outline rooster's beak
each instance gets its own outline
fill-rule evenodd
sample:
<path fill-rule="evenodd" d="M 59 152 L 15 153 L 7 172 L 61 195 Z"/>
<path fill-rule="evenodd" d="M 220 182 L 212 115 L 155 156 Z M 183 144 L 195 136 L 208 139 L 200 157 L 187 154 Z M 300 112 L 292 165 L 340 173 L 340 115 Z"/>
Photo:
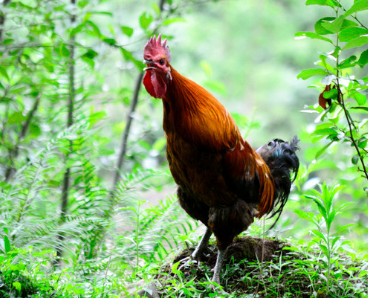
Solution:
<path fill-rule="evenodd" d="M 153 65 L 153 61 L 152 60 L 148 60 L 144 59 L 143 62 L 145 64 L 149 65 Z M 142 70 L 146 71 L 152 69 L 154 69 L 154 67 L 146 67 Z"/>

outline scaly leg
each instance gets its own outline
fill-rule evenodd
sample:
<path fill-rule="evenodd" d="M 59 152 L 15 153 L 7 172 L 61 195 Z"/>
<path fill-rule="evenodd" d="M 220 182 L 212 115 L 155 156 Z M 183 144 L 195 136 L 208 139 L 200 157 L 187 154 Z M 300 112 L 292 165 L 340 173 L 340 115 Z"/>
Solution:
<path fill-rule="evenodd" d="M 212 281 L 215 282 L 220 285 L 220 273 L 222 266 L 222 265 L 224 258 L 225 250 L 218 250 L 217 261 L 216 259 L 216 264 L 213 270 L 214 271 L 214 275 L 213 276 Z"/>
<path fill-rule="evenodd" d="M 206 231 L 199 243 L 195 249 L 191 256 L 192 258 L 198 261 L 202 257 L 203 253 L 207 246 L 212 233 L 212 231 L 207 227 Z"/>

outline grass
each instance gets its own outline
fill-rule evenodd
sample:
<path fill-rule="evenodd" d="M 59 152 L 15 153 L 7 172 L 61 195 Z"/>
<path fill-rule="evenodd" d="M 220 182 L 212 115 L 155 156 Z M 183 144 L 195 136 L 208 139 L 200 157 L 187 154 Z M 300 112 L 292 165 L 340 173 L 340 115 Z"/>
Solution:
<path fill-rule="evenodd" d="M 330 285 L 326 276 L 328 273 L 322 264 L 324 256 L 316 246 L 312 248 L 293 246 L 289 243 L 278 240 L 244 237 L 237 240 L 229 249 L 221 277 L 222 290 L 216 293 L 210 290 L 209 286 L 217 251 L 216 245 L 211 243 L 206 253 L 207 257 L 203 260 L 199 267 L 195 262 L 178 270 L 180 260 L 190 255 L 194 248 L 185 249 L 174 258 L 173 265 L 167 264 L 163 266 L 157 278 L 158 289 L 161 297 L 219 297 L 263 297 L 367 297 L 368 291 L 368 281 L 366 277 L 368 273 L 368 263 L 364 261 L 357 261 L 345 254 L 339 254 L 339 260 L 331 264 Z M 265 261 L 262 263 L 256 252 L 265 243 L 266 251 L 264 257 Z"/>
<path fill-rule="evenodd" d="M 335 216 L 343 210 L 343 206 L 335 201 L 340 186 L 327 187 L 324 183 L 319 191 L 315 190 L 306 193 L 304 197 L 309 200 L 319 208 L 317 212 L 296 211 L 300 218 L 313 223 L 316 229 L 310 231 L 312 238 L 304 245 L 297 244 L 294 240 L 240 236 L 229 246 L 221 276 L 221 287 L 211 291 L 212 269 L 215 265 L 217 250 L 215 242 L 211 242 L 200 265 L 193 262 L 182 265 L 181 260 L 191 255 L 197 241 L 193 233 L 197 225 L 184 216 L 174 197 L 169 197 L 158 205 L 142 209 L 140 200 L 128 207 L 120 208 L 121 214 L 131 228 L 116 236 L 109 235 L 111 246 L 102 246 L 93 258 L 83 258 L 83 243 L 79 244 L 80 249 L 70 254 L 66 254 L 61 268 L 54 265 L 55 249 L 45 249 L 47 245 L 15 247 L 8 231 L 5 227 L 3 237 L 3 250 L 0 254 L 0 297 L 131 297 L 143 292 L 151 283 L 151 292 L 156 289 L 159 297 L 355 297 L 368 297 L 368 263 L 364 260 L 359 260 L 356 254 L 338 232 L 333 232 Z M 187 247 L 172 258 L 171 255 L 185 244 Z M 131 189 L 127 186 L 123 189 Z M 133 185 L 135 180 L 132 176 Z"/>

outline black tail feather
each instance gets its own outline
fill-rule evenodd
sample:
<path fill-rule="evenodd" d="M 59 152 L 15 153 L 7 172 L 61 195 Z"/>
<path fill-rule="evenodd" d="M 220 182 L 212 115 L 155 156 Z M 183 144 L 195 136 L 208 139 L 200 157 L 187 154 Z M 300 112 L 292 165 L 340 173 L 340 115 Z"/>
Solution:
<path fill-rule="evenodd" d="M 298 144 L 300 140 L 297 136 L 295 136 L 290 143 L 284 141 L 280 139 L 274 139 L 267 144 L 257 149 L 257 153 L 259 153 L 268 166 L 273 177 L 275 185 L 274 199 L 273 207 L 269 219 L 277 215 L 277 218 L 270 228 L 271 229 L 275 226 L 281 214 L 289 196 L 291 185 L 295 180 L 299 169 L 299 160 L 295 152 L 299 149 Z M 291 177 L 291 173 L 295 173 L 292 179 Z"/>

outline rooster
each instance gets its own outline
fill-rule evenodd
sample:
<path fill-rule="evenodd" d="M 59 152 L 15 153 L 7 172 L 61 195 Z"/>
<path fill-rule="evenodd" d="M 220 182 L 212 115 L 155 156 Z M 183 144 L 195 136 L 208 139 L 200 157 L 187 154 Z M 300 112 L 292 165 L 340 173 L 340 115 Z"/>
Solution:
<path fill-rule="evenodd" d="M 180 205 L 191 217 L 202 222 L 208 228 L 191 256 L 194 259 L 200 260 L 212 233 L 216 236 L 218 252 L 212 280 L 220 285 L 220 273 L 226 249 L 237 235 L 248 228 L 255 218 L 260 218 L 266 215 L 274 217 L 278 220 L 289 195 L 291 185 L 297 174 L 299 166 L 299 160 L 295 153 L 299 141 L 296 135 L 290 143 L 275 139 L 255 150 L 243 139 L 237 126 L 230 114 L 218 100 L 205 89 L 176 71 L 170 64 L 171 56 L 166 38 L 162 43 L 160 36 L 150 38 L 144 48 L 144 61 L 146 65 L 143 83 L 148 93 L 155 98 L 163 99 L 163 126 L 167 140 L 167 158 L 172 175 L 178 187 L 177 194 Z M 295 174 L 291 180 L 291 171 Z"/>

